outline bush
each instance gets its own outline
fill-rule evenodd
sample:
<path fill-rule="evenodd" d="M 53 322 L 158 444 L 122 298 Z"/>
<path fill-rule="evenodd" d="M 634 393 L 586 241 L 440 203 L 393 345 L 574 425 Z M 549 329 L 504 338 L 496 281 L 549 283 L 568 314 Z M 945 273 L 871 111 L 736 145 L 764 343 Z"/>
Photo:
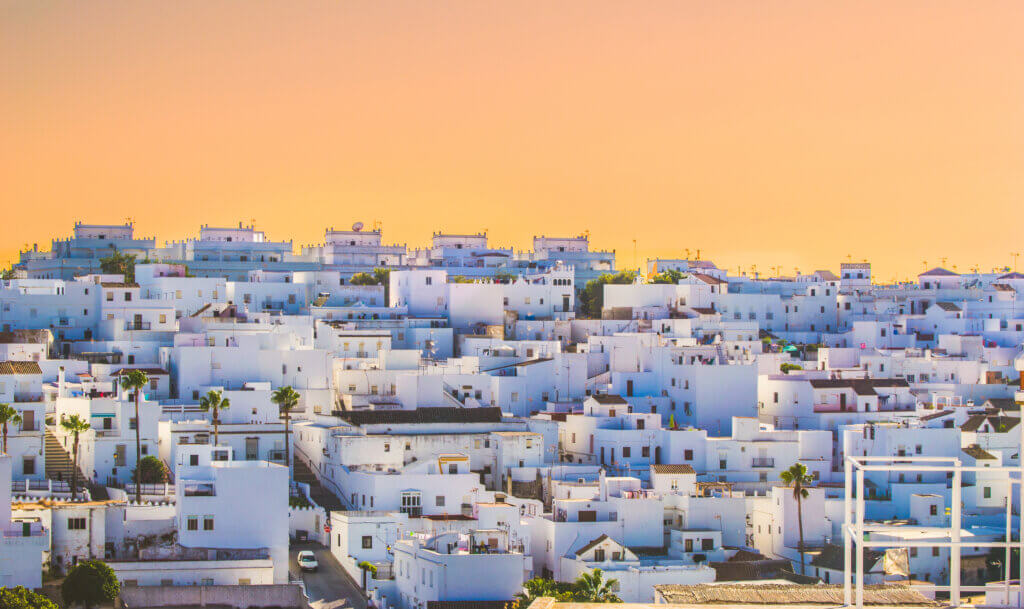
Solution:
<path fill-rule="evenodd" d="M 66 605 L 81 604 L 87 609 L 94 605 L 98 605 L 114 601 L 120 592 L 120 585 L 112 569 L 102 561 L 96 560 L 82 561 L 71 569 L 61 586 L 61 593 Z"/>
<path fill-rule="evenodd" d="M 800 370 L 804 369 L 799 365 L 790 363 L 783 363 L 780 365 L 780 369 L 783 374 L 787 374 L 791 371 L 796 370 Z"/>
<path fill-rule="evenodd" d="M 58 609 L 56 604 L 52 602 L 49 598 L 31 591 L 21 586 L 13 588 L 0 588 L 0 608 L 5 609 Z"/>
<path fill-rule="evenodd" d="M 142 484 L 159 484 L 168 482 L 170 479 L 169 471 L 165 463 L 156 456 L 145 456 L 140 462 L 141 469 L 140 476 Z"/>

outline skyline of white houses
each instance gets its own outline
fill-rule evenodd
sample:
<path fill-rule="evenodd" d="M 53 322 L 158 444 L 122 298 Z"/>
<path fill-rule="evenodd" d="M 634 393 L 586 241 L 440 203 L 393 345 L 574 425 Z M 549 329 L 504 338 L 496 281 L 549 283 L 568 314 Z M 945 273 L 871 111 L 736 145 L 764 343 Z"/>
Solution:
<path fill-rule="evenodd" d="M 1020 544 L 1021 405 L 1024 401 L 1024 274 L 926 270 L 912 284 L 876 285 L 867 261 L 790 277 L 734 276 L 705 259 L 651 260 L 631 283 L 586 284 L 616 270 L 615 252 L 590 251 L 589 237 L 536 236 L 530 252 L 491 243 L 486 234 L 433 234 L 429 248 L 389 243 L 377 228 L 325 229 L 323 243 L 301 247 L 250 226 L 200 228 L 198 237 L 164 244 L 135 235 L 135 226 L 74 224 L 73 236 L 27 251 L 0 283 L 0 399 L 7 421 L 2 424 L 0 585 L 42 586 L 42 572 L 63 573 L 82 560 L 105 559 L 127 588 L 255 586 L 283 591 L 303 575 L 289 551 L 318 543 L 321 568 L 353 581 L 373 606 L 390 609 L 429 609 L 445 602 L 509 602 L 532 577 L 568 582 L 600 568 L 624 602 L 654 603 L 687 586 L 747 582 L 799 585 L 844 583 L 854 563 L 868 584 L 908 585 L 927 596 L 980 589 L 992 604 L 1015 604 L 1020 573 L 1009 573 L 1000 543 Z M 163 462 L 168 477 L 134 484 L 141 460 L 147 473 Z M 783 479 L 794 467 L 806 473 L 801 500 Z M 121 382 L 137 372 L 147 377 L 136 393 Z M 118 268 L 113 251 L 136 256 Z M 864 555 L 845 549 L 854 533 Z"/>

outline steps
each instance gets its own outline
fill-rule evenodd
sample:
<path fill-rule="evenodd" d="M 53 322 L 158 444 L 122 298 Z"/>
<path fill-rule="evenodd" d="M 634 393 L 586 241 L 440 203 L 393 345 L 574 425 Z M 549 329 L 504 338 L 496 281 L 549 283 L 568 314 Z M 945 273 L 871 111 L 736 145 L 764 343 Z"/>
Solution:
<path fill-rule="evenodd" d="M 333 511 L 344 510 L 342 503 L 334 494 L 321 486 L 317 478 L 313 472 L 303 460 L 296 457 L 293 461 L 293 479 L 297 482 L 308 484 L 310 487 L 310 496 L 317 504 L 329 511 Z"/>
<path fill-rule="evenodd" d="M 54 433 L 48 426 L 45 431 L 45 474 L 48 479 L 59 480 L 70 483 L 74 469 L 74 464 L 69 452 L 65 450 L 60 441 Z M 89 479 L 79 471 L 79 479 L 82 485 L 89 484 Z"/>

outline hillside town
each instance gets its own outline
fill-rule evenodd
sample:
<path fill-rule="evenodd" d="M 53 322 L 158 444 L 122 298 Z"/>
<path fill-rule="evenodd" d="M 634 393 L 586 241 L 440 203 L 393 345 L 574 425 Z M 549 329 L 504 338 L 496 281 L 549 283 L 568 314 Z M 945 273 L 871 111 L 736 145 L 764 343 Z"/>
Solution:
<path fill-rule="evenodd" d="M 910 282 L 882 284 L 867 261 L 822 261 L 827 270 L 791 274 L 732 273 L 697 254 L 619 269 L 614 251 L 592 251 L 589 236 L 535 236 L 530 251 L 492 245 L 487 234 L 434 233 L 425 249 L 386 243 L 381 227 L 325 228 L 323 243 L 299 247 L 248 225 L 199 228 L 199 237 L 159 244 L 129 224 L 74 224 L 71 236 L 25 249 L 0 282 L 0 524 L 0 585 L 47 592 L 85 562 L 100 561 L 114 572 L 126 607 L 201 606 L 415 609 L 563 607 L 613 600 L 628 604 L 957 605 L 1019 606 L 1021 576 L 1021 405 L 1024 401 L 1024 275 L 1010 268 L 962 273 L 937 265 Z"/>

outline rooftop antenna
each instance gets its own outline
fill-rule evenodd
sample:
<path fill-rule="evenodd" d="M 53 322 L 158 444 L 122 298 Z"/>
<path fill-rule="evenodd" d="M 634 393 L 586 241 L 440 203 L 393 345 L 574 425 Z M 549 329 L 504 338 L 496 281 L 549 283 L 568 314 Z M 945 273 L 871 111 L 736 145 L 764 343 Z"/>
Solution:
<path fill-rule="evenodd" d="M 922 263 L 925 271 L 927 268 L 928 264 L 926 260 L 922 261 Z"/>
<path fill-rule="evenodd" d="M 1021 253 L 1017 252 L 1011 252 L 1011 254 L 1010 254 L 1013 259 L 1013 272 L 1017 272 L 1017 260 Z"/>
<path fill-rule="evenodd" d="M 940 257 L 940 260 L 943 267 L 945 267 L 947 262 L 947 257 Z"/>

